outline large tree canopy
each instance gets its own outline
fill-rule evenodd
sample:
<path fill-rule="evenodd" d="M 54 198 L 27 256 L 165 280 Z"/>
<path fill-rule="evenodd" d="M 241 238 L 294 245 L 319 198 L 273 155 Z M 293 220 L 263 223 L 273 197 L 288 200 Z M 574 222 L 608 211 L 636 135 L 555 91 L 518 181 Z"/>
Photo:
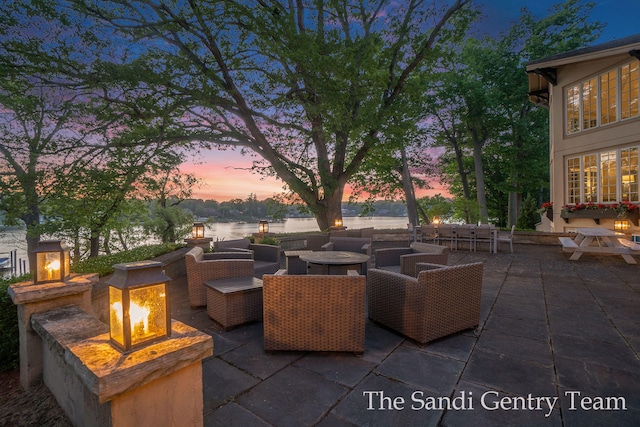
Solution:
<path fill-rule="evenodd" d="M 313 212 L 321 229 L 326 229 L 340 215 L 344 189 L 368 157 L 387 149 L 397 120 L 417 122 L 418 116 L 406 93 L 419 87 L 410 83 L 431 67 L 442 46 L 464 32 L 472 15 L 466 7 L 470 0 L 426 2 L 422 0 L 362 2 L 348 1 L 300 1 L 281 2 L 268 0 L 214 1 L 84 1 L 57 2 L 68 21 L 92 26 L 93 38 L 86 34 L 81 38 L 86 54 L 70 60 L 59 60 L 51 49 L 39 49 L 48 67 L 59 70 L 67 87 L 91 88 L 110 104 L 109 114 L 146 122 L 170 141 L 196 141 L 218 147 L 238 147 L 258 155 L 253 170 L 278 176 Z"/>

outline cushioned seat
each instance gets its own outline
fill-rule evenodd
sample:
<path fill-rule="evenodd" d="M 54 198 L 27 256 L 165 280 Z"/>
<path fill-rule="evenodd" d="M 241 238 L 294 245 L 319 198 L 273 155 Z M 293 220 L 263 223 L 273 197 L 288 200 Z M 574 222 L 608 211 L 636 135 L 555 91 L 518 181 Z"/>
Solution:
<path fill-rule="evenodd" d="M 261 278 L 263 274 L 272 274 L 280 269 L 280 263 L 281 251 L 280 246 L 253 243 L 248 239 L 236 239 L 227 241 L 223 240 L 214 242 L 214 248 L 215 252 L 221 251 L 226 252 L 248 252 L 253 254 L 254 266 L 254 277 Z"/>
<path fill-rule="evenodd" d="M 449 248 L 445 246 L 435 245 L 426 243 L 414 242 L 409 247 L 389 248 L 377 249 L 375 252 L 375 264 L 376 268 L 396 272 L 414 277 L 416 277 L 415 264 L 421 262 L 445 265 L 448 263 Z"/>

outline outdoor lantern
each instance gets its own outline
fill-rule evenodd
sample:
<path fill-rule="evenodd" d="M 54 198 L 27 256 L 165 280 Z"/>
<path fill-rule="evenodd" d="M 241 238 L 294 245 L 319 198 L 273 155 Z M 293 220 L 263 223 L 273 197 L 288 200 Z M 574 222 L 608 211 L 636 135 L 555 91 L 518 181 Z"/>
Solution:
<path fill-rule="evenodd" d="M 629 220 L 623 219 L 621 220 L 615 220 L 614 223 L 614 230 L 617 231 L 625 231 L 629 229 L 630 228 L 630 224 Z"/>
<path fill-rule="evenodd" d="M 343 226 L 343 222 L 342 218 L 336 218 L 334 222 L 334 226 L 337 227 L 341 227 Z"/>
<path fill-rule="evenodd" d="M 260 234 L 264 234 L 269 232 L 269 226 L 268 221 L 264 220 L 260 220 L 259 222 L 258 231 Z"/>
<path fill-rule="evenodd" d="M 440 220 L 439 217 L 435 216 L 434 215 L 432 222 L 432 223 L 436 225 L 440 224 Z"/>
<path fill-rule="evenodd" d="M 34 284 L 63 281 L 69 277 L 70 271 L 70 251 L 66 244 L 59 240 L 48 240 L 39 242 L 37 247 L 34 251 L 36 258 L 35 279 Z"/>
<path fill-rule="evenodd" d="M 171 335 L 171 325 L 168 286 L 171 279 L 165 275 L 162 269 L 162 263 L 155 261 L 141 261 L 114 265 L 115 272 L 108 281 L 109 287 L 109 307 L 110 311 L 109 320 L 111 344 L 121 351 L 127 353 L 166 338 Z"/>
<path fill-rule="evenodd" d="M 192 231 L 192 238 L 197 239 L 199 239 L 204 238 L 204 234 L 205 230 L 204 224 L 200 222 L 197 222 L 193 224 Z"/>

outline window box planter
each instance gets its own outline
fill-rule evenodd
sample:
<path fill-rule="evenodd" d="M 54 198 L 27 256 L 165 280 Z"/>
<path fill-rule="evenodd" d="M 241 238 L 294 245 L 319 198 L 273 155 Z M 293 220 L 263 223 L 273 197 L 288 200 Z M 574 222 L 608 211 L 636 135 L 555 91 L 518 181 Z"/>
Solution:
<path fill-rule="evenodd" d="M 596 224 L 600 224 L 600 219 L 627 219 L 634 223 L 634 225 L 638 226 L 640 214 L 640 210 L 636 209 L 627 212 L 623 214 L 619 214 L 616 210 L 610 209 L 580 209 L 580 210 L 569 212 L 561 211 L 561 217 L 567 224 L 571 218 L 592 218 Z"/>

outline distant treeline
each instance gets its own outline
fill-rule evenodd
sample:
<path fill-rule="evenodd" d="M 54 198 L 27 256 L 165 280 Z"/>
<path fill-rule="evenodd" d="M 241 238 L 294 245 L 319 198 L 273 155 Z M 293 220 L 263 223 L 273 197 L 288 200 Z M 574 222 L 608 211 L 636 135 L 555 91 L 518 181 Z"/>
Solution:
<path fill-rule="evenodd" d="M 232 221 L 264 218 L 273 220 L 297 217 L 314 217 L 300 205 L 289 205 L 281 203 L 273 199 L 257 200 L 254 196 L 249 198 L 220 202 L 213 200 L 189 199 L 182 201 L 179 206 L 189 211 L 196 217 L 202 219 L 211 218 L 217 221 Z M 343 216 L 406 216 L 406 207 L 404 203 L 380 200 L 370 204 L 364 203 L 343 203 Z"/>

